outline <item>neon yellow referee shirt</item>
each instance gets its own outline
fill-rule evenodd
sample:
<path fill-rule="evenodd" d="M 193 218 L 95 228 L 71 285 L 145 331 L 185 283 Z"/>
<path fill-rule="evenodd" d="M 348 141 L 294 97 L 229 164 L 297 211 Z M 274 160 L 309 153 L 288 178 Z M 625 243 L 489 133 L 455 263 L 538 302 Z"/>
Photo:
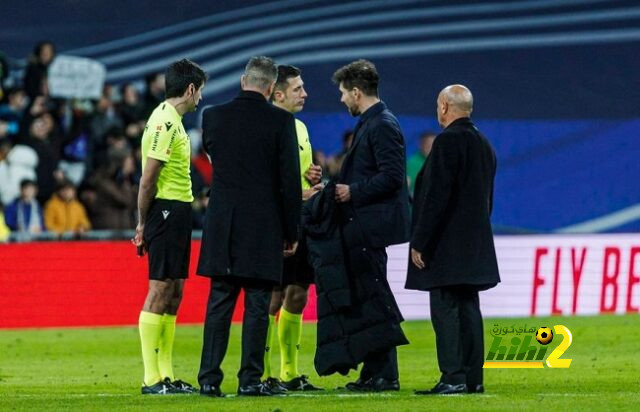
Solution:
<path fill-rule="evenodd" d="M 313 187 L 305 177 L 305 174 L 311 165 L 312 163 L 312 150 L 307 129 L 305 125 L 302 121 L 295 119 L 296 132 L 298 141 L 300 165 L 301 174 L 302 190 Z"/>
<path fill-rule="evenodd" d="M 143 171 L 148 157 L 164 162 L 158 180 L 155 198 L 188 202 L 193 202 L 192 188 L 190 174 L 190 166 L 191 148 L 189 138 L 182 124 L 182 118 L 171 104 L 164 101 L 152 113 L 146 125 L 141 144 L 142 158 L 142 165 Z"/>

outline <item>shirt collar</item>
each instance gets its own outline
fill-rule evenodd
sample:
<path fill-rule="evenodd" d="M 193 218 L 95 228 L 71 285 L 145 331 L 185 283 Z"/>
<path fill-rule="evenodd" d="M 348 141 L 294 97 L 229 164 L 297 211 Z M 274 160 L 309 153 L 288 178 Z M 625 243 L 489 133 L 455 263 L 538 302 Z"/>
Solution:
<path fill-rule="evenodd" d="M 469 124 L 474 125 L 469 117 L 461 117 L 463 118 L 459 118 L 450 123 L 445 129 L 447 129 L 451 127 L 456 125 Z"/>
<path fill-rule="evenodd" d="M 182 117 L 177 111 L 174 106 L 169 103 L 169 102 L 165 100 L 162 104 L 166 105 L 165 107 L 171 115 L 172 116 L 181 120 L 183 118 Z"/>
<path fill-rule="evenodd" d="M 368 108 L 365 112 L 360 115 L 360 122 L 363 123 L 385 110 L 387 108 L 385 103 L 381 101 L 379 101 L 379 102 L 375 104 Z"/>
<path fill-rule="evenodd" d="M 266 101 L 266 98 L 260 93 L 253 91 L 245 90 L 241 90 L 238 94 L 236 98 L 243 99 L 255 100 L 260 101 Z"/>

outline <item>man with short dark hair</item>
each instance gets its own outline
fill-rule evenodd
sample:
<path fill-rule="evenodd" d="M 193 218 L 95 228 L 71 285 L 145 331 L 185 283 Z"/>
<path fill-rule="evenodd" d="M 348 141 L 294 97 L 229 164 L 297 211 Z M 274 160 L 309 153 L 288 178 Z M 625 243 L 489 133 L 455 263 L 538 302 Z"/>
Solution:
<path fill-rule="evenodd" d="M 409 240 L 409 218 L 406 173 L 406 151 L 404 138 L 398 121 L 378 96 L 379 75 L 374 64 L 366 60 L 357 60 L 337 70 L 332 79 L 339 87 L 341 99 L 352 116 L 361 116 L 354 130 L 354 139 L 341 168 L 339 182 L 335 187 L 335 197 L 345 215 L 353 213 L 353 218 L 347 218 L 342 229 L 343 233 L 349 231 L 348 225 L 359 223 L 367 245 L 362 251 L 368 255 L 368 260 L 374 263 L 380 275 L 376 283 L 389 320 L 398 325 L 403 319 L 387 281 L 386 274 L 387 257 L 385 247 Z M 396 346 L 382 352 L 375 353 L 365 358 L 359 379 L 346 385 L 347 389 L 354 391 L 376 391 L 399 390 Z M 399 341 L 407 343 L 403 336 Z"/>
<path fill-rule="evenodd" d="M 197 273 L 211 278 L 204 330 L 202 354 L 198 378 L 202 395 L 216 397 L 223 396 L 220 388 L 223 378 L 221 367 L 227 349 L 233 310 L 241 290 L 245 291 L 241 363 L 238 375 L 239 385 L 236 393 L 240 396 L 270 396 L 275 393 L 261 382 L 268 325 L 268 308 L 273 287 L 282 282 L 283 258 L 294 255 L 297 247 L 301 202 L 300 168 L 294 118 L 292 114 L 270 104 L 267 100 L 272 94 L 277 76 L 277 67 L 272 59 L 263 56 L 250 59 L 241 78 L 241 92 L 232 101 L 207 109 L 203 114 L 203 145 L 214 166 L 211 193 L 213 201 L 208 204 L 206 214 Z"/>
<path fill-rule="evenodd" d="M 307 260 L 307 251 L 304 239 L 300 239 L 299 246 L 294 256 L 284 260 L 283 286 L 276 286 L 272 293 L 269 311 L 269 326 L 265 351 L 265 373 L 266 383 L 272 391 L 282 388 L 292 391 L 300 391 L 321 390 L 309 382 L 308 377 L 297 372 L 302 328 L 302 313 L 307 302 L 309 285 L 314 282 L 314 273 Z M 277 78 L 271 100 L 275 106 L 294 114 L 302 110 L 307 96 L 299 68 L 288 65 L 279 65 Z M 312 164 L 312 150 L 307 129 L 302 121 L 295 119 L 300 165 L 299 181 L 301 182 L 303 202 L 307 200 L 321 189 L 322 167 Z M 276 314 L 280 311 L 277 330 L 281 362 L 280 379 L 275 378 L 271 366 L 271 350 L 276 327 Z"/>
<path fill-rule="evenodd" d="M 139 219 L 133 243 L 137 246 L 139 255 L 149 252 L 149 289 L 139 319 L 139 328 L 145 373 L 141 394 L 193 393 L 193 386 L 174 377 L 172 362 L 172 354 L 177 313 L 183 293 L 184 281 L 188 277 L 191 239 L 191 204 L 193 200 L 190 175 L 190 143 L 182 122 L 183 114 L 196 111 L 207 76 L 199 66 L 191 61 L 185 59 L 169 64 L 165 72 L 166 90 L 166 99 L 157 106 L 148 120 L 141 142 L 143 171 L 139 187 L 138 202 Z"/>
<path fill-rule="evenodd" d="M 143 99 L 143 113 L 144 117 L 148 118 L 156 107 L 162 102 L 163 94 L 165 94 L 165 73 L 161 72 L 154 72 L 145 76 L 145 91 Z"/>
<path fill-rule="evenodd" d="M 0 138 L 7 136 L 14 144 L 18 140 L 21 130 L 21 124 L 24 111 L 28 103 L 27 97 L 25 91 L 21 88 L 16 87 L 5 90 L 6 98 L 6 104 L 0 104 Z"/>
<path fill-rule="evenodd" d="M 25 179 L 20 182 L 20 196 L 4 208 L 6 223 L 12 231 L 24 234 L 37 235 L 45 230 L 44 220 L 42 210 L 36 199 L 38 188 L 37 183 L 33 180 Z"/>

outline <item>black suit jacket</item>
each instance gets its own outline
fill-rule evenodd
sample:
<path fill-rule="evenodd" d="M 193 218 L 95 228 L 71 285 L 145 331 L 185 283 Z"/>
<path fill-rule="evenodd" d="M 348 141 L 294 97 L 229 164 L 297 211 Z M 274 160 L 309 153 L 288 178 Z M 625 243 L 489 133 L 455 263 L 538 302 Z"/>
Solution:
<path fill-rule="evenodd" d="M 382 101 L 372 106 L 362 114 L 354 132 L 354 140 L 343 162 L 338 182 L 349 185 L 353 207 L 371 247 L 379 248 L 408 241 L 410 228 L 407 185 L 406 178 L 406 150 L 404 138 L 397 120 Z"/>
<path fill-rule="evenodd" d="M 420 186 L 416 186 L 415 209 L 418 214 L 414 219 L 411 247 L 421 252 L 426 266 L 424 270 L 419 269 L 409 260 L 406 289 L 428 290 L 442 286 L 472 285 L 479 289 L 486 289 L 494 286 L 500 281 L 490 219 L 492 209 L 494 181 L 496 170 L 496 159 L 494 151 L 489 142 L 474 125 L 469 118 L 461 118 L 453 122 L 437 136 L 421 178 Z"/>
<path fill-rule="evenodd" d="M 231 276 L 263 280 L 280 283 L 282 275 L 282 253 L 284 240 L 297 241 L 301 207 L 301 193 L 298 146 L 293 115 L 268 103 L 261 94 L 243 90 L 233 101 L 204 110 L 203 116 L 203 144 L 213 163 L 213 182 L 210 201 L 206 214 L 197 273 L 206 276 Z"/>

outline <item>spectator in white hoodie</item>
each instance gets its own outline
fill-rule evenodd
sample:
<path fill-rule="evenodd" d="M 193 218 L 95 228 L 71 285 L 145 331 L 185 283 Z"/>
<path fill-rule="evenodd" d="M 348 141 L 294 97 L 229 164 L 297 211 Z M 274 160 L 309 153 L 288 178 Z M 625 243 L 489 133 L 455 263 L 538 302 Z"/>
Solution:
<path fill-rule="evenodd" d="M 4 139 L 0 142 L 0 201 L 6 205 L 10 203 L 20 195 L 20 183 L 24 180 L 36 180 L 36 168 L 38 164 L 38 156 L 34 149 L 25 145 L 16 145 L 12 147 L 8 140 Z"/>

